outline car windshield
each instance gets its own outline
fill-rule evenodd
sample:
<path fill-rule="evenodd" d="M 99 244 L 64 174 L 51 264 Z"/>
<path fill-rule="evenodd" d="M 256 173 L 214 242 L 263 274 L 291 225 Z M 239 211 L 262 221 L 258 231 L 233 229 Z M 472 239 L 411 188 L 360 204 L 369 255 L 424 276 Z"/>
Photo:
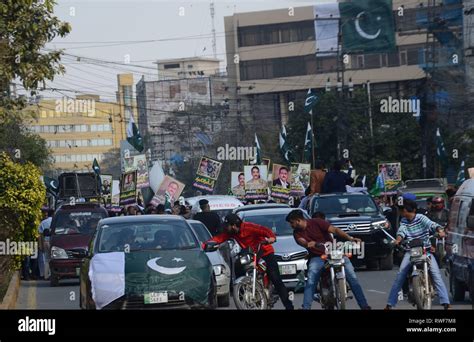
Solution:
<path fill-rule="evenodd" d="M 79 234 L 89 235 L 93 234 L 97 227 L 99 220 L 108 216 L 102 212 L 92 212 L 88 211 L 80 212 L 73 212 L 63 211 L 59 210 L 56 214 L 54 218 L 54 234 L 58 235 L 62 235 Z"/>
<path fill-rule="evenodd" d="M 290 225 L 286 220 L 287 213 L 279 214 L 272 213 L 264 214 L 250 211 L 246 213 L 243 219 L 244 221 L 253 223 L 261 225 L 272 229 L 274 233 L 278 236 L 287 235 L 292 235 L 293 231 Z"/>
<path fill-rule="evenodd" d="M 195 237 L 187 223 L 174 220 L 161 220 L 156 222 L 117 223 L 102 225 L 98 239 L 98 252 L 149 250 L 169 250 L 199 248 Z"/>
<path fill-rule="evenodd" d="M 375 214 L 378 210 L 373 200 L 369 196 L 360 194 L 362 195 L 346 195 L 336 196 L 318 197 L 314 198 L 312 205 L 312 212 L 321 212 L 327 215 L 330 214 L 344 214 L 348 213 L 371 214 Z"/>

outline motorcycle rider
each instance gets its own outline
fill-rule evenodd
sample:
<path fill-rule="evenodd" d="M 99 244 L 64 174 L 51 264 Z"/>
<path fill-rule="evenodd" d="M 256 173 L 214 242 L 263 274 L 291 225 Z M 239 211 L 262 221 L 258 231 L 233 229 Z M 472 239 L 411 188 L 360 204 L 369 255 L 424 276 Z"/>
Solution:
<path fill-rule="evenodd" d="M 262 257 L 265 261 L 267 269 L 267 275 L 274 286 L 286 310 L 294 310 L 293 304 L 289 298 L 288 291 L 281 278 L 277 261 L 274 255 L 274 248 L 270 245 L 276 241 L 276 237 L 272 230 L 263 226 L 249 222 L 243 222 L 237 214 L 228 214 L 224 220 L 224 232 L 214 236 L 211 240 L 220 244 L 230 239 L 234 239 L 239 244 L 241 248 L 251 247 L 254 251 L 258 250 L 258 245 L 264 242 L 261 247 Z"/>
<path fill-rule="evenodd" d="M 431 243 L 429 239 L 430 235 L 438 230 L 440 237 L 444 236 L 443 227 L 432 221 L 424 215 L 417 213 L 417 206 L 415 201 L 409 199 L 403 198 L 402 205 L 399 205 L 400 213 L 402 217 L 396 239 L 393 244 L 398 245 L 405 239 L 409 241 L 416 239 L 420 239 L 424 240 L 424 244 L 428 249 L 429 256 L 431 260 L 430 271 L 432 279 L 440 300 L 440 304 L 446 309 L 450 309 L 450 304 L 447 290 L 442 278 L 438 265 L 434 257 L 430 252 Z M 390 292 L 385 310 L 389 310 L 396 305 L 398 298 L 398 294 L 411 268 L 410 257 L 410 253 L 405 253 L 395 280 L 393 284 Z"/>
<path fill-rule="evenodd" d="M 309 254 L 308 269 L 308 279 L 305 285 L 303 304 L 303 309 L 310 310 L 316 286 L 319 280 L 326 262 L 320 257 L 326 252 L 323 245 L 321 249 L 322 244 L 333 241 L 331 233 L 336 235 L 346 240 L 361 242 L 361 240 L 350 236 L 340 229 L 333 226 L 327 221 L 319 218 L 315 218 L 306 220 L 301 210 L 293 210 L 287 215 L 286 220 L 291 226 L 294 231 L 293 235 L 297 243 L 308 250 Z M 348 258 L 344 256 L 345 264 L 345 272 L 347 280 L 361 309 L 369 310 L 371 309 L 367 302 L 362 289 L 357 279 L 353 266 Z"/>
<path fill-rule="evenodd" d="M 449 214 L 449 212 L 445 207 L 445 202 L 443 198 L 441 197 L 435 197 L 432 199 L 432 203 L 431 207 L 428 212 L 428 218 L 433 221 L 444 227 L 447 223 Z"/>

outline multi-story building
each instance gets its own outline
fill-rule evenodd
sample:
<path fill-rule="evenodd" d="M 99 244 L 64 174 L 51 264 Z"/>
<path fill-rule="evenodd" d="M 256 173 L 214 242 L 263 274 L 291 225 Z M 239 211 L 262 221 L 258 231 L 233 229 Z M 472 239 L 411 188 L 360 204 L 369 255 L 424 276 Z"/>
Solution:
<path fill-rule="evenodd" d="M 187 59 L 157 60 L 159 76 L 157 81 L 148 81 L 143 78 L 136 85 L 137 102 L 139 117 L 139 128 L 146 138 L 146 142 L 151 151 L 152 159 L 159 159 L 168 162 L 174 158 L 188 158 L 207 153 L 206 148 L 210 144 L 215 133 L 221 130 L 230 92 L 225 74 L 219 70 L 219 60 L 214 59 L 193 57 Z M 201 113 L 195 112 L 198 105 L 216 107 L 216 111 Z M 163 70 L 169 73 L 162 74 Z"/>
<path fill-rule="evenodd" d="M 117 102 L 107 102 L 101 101 L 99 95 L 79 95 L 74 98 L 66 97 L 55 99 L 40 100 L 37 104 L 29 106 L 26 110 L 36 112 L 36 118 L 29 122 L 30 130 L 37 133 L 46 140 L 48 146 L 51 150 L 54 161 L 53 168 L 59 172 L 64 171 L 90 171 L 94 158 L 100 162 L 104 154 L 113 149 L 120 147 L 120 141 L 126 139 L 126 127 L 130 118 L 130 113 L 136 113 L 136 107 L 132 92 L 133 88 L 133 75 L 129 74 L 118 75 Z"/>
<path fill-rule="evenodd" d="M 315 16 L 313 6 L 293 8 L 291 15 L 288 8 L 258 12 L 238 13 L 224 18 L 226 37 L 226 46 L 228 77 L 230 86 L 239 89 L 238 97 L 249 99 L 257 106 L 254 110 L 260 123 L 264 121 L 276 121 L 278 125 L 287 123 L 288 117 L 288 102 L 293 101 L 304 101 L 308 88 L 323 89 L 328 85 L 334 90 L 338 81 L 343 84 L 353 83 L 354 87 L 365 86 L 370 81 L 372 94 L 399 97 L 415 95 L 426 79 L 427 49 L 427 33 L 417 19 L 428 11 L 428 1 L 408 2 L 401 0 L 394 0 L 392 4 L 396 23 L 396 51 L 388 53 L 352 54 L 346 63 L 339 63 L 335 54 L 331 56 L 317 55 L 315 37 Z M 435 1 L 439 12 L 442 8 L 440 4 L 447 1 Z M 455 35 L 462 31 L 462 27 L 453 28 Z M 399 7 L 403 7 L 403 16 L 398 15 Z"/>

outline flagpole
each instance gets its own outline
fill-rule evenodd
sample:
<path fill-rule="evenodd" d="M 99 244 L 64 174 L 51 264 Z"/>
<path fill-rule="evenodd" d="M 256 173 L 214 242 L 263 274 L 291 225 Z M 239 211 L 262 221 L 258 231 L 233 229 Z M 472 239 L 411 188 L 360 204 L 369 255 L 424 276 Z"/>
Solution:
<path fill-rule="evenodd" d="M 315 142 L 314 127 L 314 123 L 313 114 L 311 111 L 311 122 L 312 146 L 312 159 L 311 168 L 314 168 L 315 166 Z"/>

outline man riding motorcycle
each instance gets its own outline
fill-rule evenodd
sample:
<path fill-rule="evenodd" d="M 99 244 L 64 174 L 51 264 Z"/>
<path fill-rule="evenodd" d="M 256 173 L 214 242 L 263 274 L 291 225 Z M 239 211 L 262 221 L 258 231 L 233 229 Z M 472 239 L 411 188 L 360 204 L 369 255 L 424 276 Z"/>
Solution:
<path fill-rule="evenodd" d="M 432 221 L 427 216 L 416 213 L 417 207 L 416 202 L 404 197 L 402 205 L 399 205 L 400 212 L 403 219 L 401 220 L 399 229 L 397 232 L 397 237 L 393 244 L 398 245 L 405 239 L 408 241 L 419 239 L 423 240 L 425 247 L 431 248 L 431 244 L 429 237 L 437 231 L 442 238 L 445 234 L 442 226 Z M 389 310 L 395 306 L 398 300 L 398 294 L 404 283 L 411 268 L 410 257 L 410 253 L 405 253 L 395 280 L 390 292 L 385 310 Z M 431 261 L 430 270 L 431 276 L 440 300 L 440 304 L 446 309 L 450 308 L 449 296 L 441 275 L 438 265 L 434 257 L 430 252 L 429 256 Z"/>
<path fill-rule="evenodd" d="M 258 250 L 258 245 L 264 243 L 261 248 L 262 257 L 265 261 L 267 267 L 266 272 L 277 292 L 283 304 L 287 310 L 294 310 L 293 304 L 289 298 L 287 290 L 281 278 L 277 261 L 274 255 L 274 248 L 270 245 L 276 241 L 276 237 L 272 230 L 266 227 L 256 224 L 248 222 L 243 222 L 237 214 L 228 214 L 224 220 L 224 232 L 215 236 L 209 240 L 220 244 L 230 239 L 234 239 L 239 244 L 241 248 L 251 247 L 254 251 Z"/>
<path fill-rule="evenodd" d="M 445 202 L 443 198 L 441 197 L 434 197 L 431 202 L 432 203 L 431 207 L 428 212 L 428 218 L 442 226 L 444 226 L 447 224 L 449 215 L 449 211 L 445 208 Z"/>

